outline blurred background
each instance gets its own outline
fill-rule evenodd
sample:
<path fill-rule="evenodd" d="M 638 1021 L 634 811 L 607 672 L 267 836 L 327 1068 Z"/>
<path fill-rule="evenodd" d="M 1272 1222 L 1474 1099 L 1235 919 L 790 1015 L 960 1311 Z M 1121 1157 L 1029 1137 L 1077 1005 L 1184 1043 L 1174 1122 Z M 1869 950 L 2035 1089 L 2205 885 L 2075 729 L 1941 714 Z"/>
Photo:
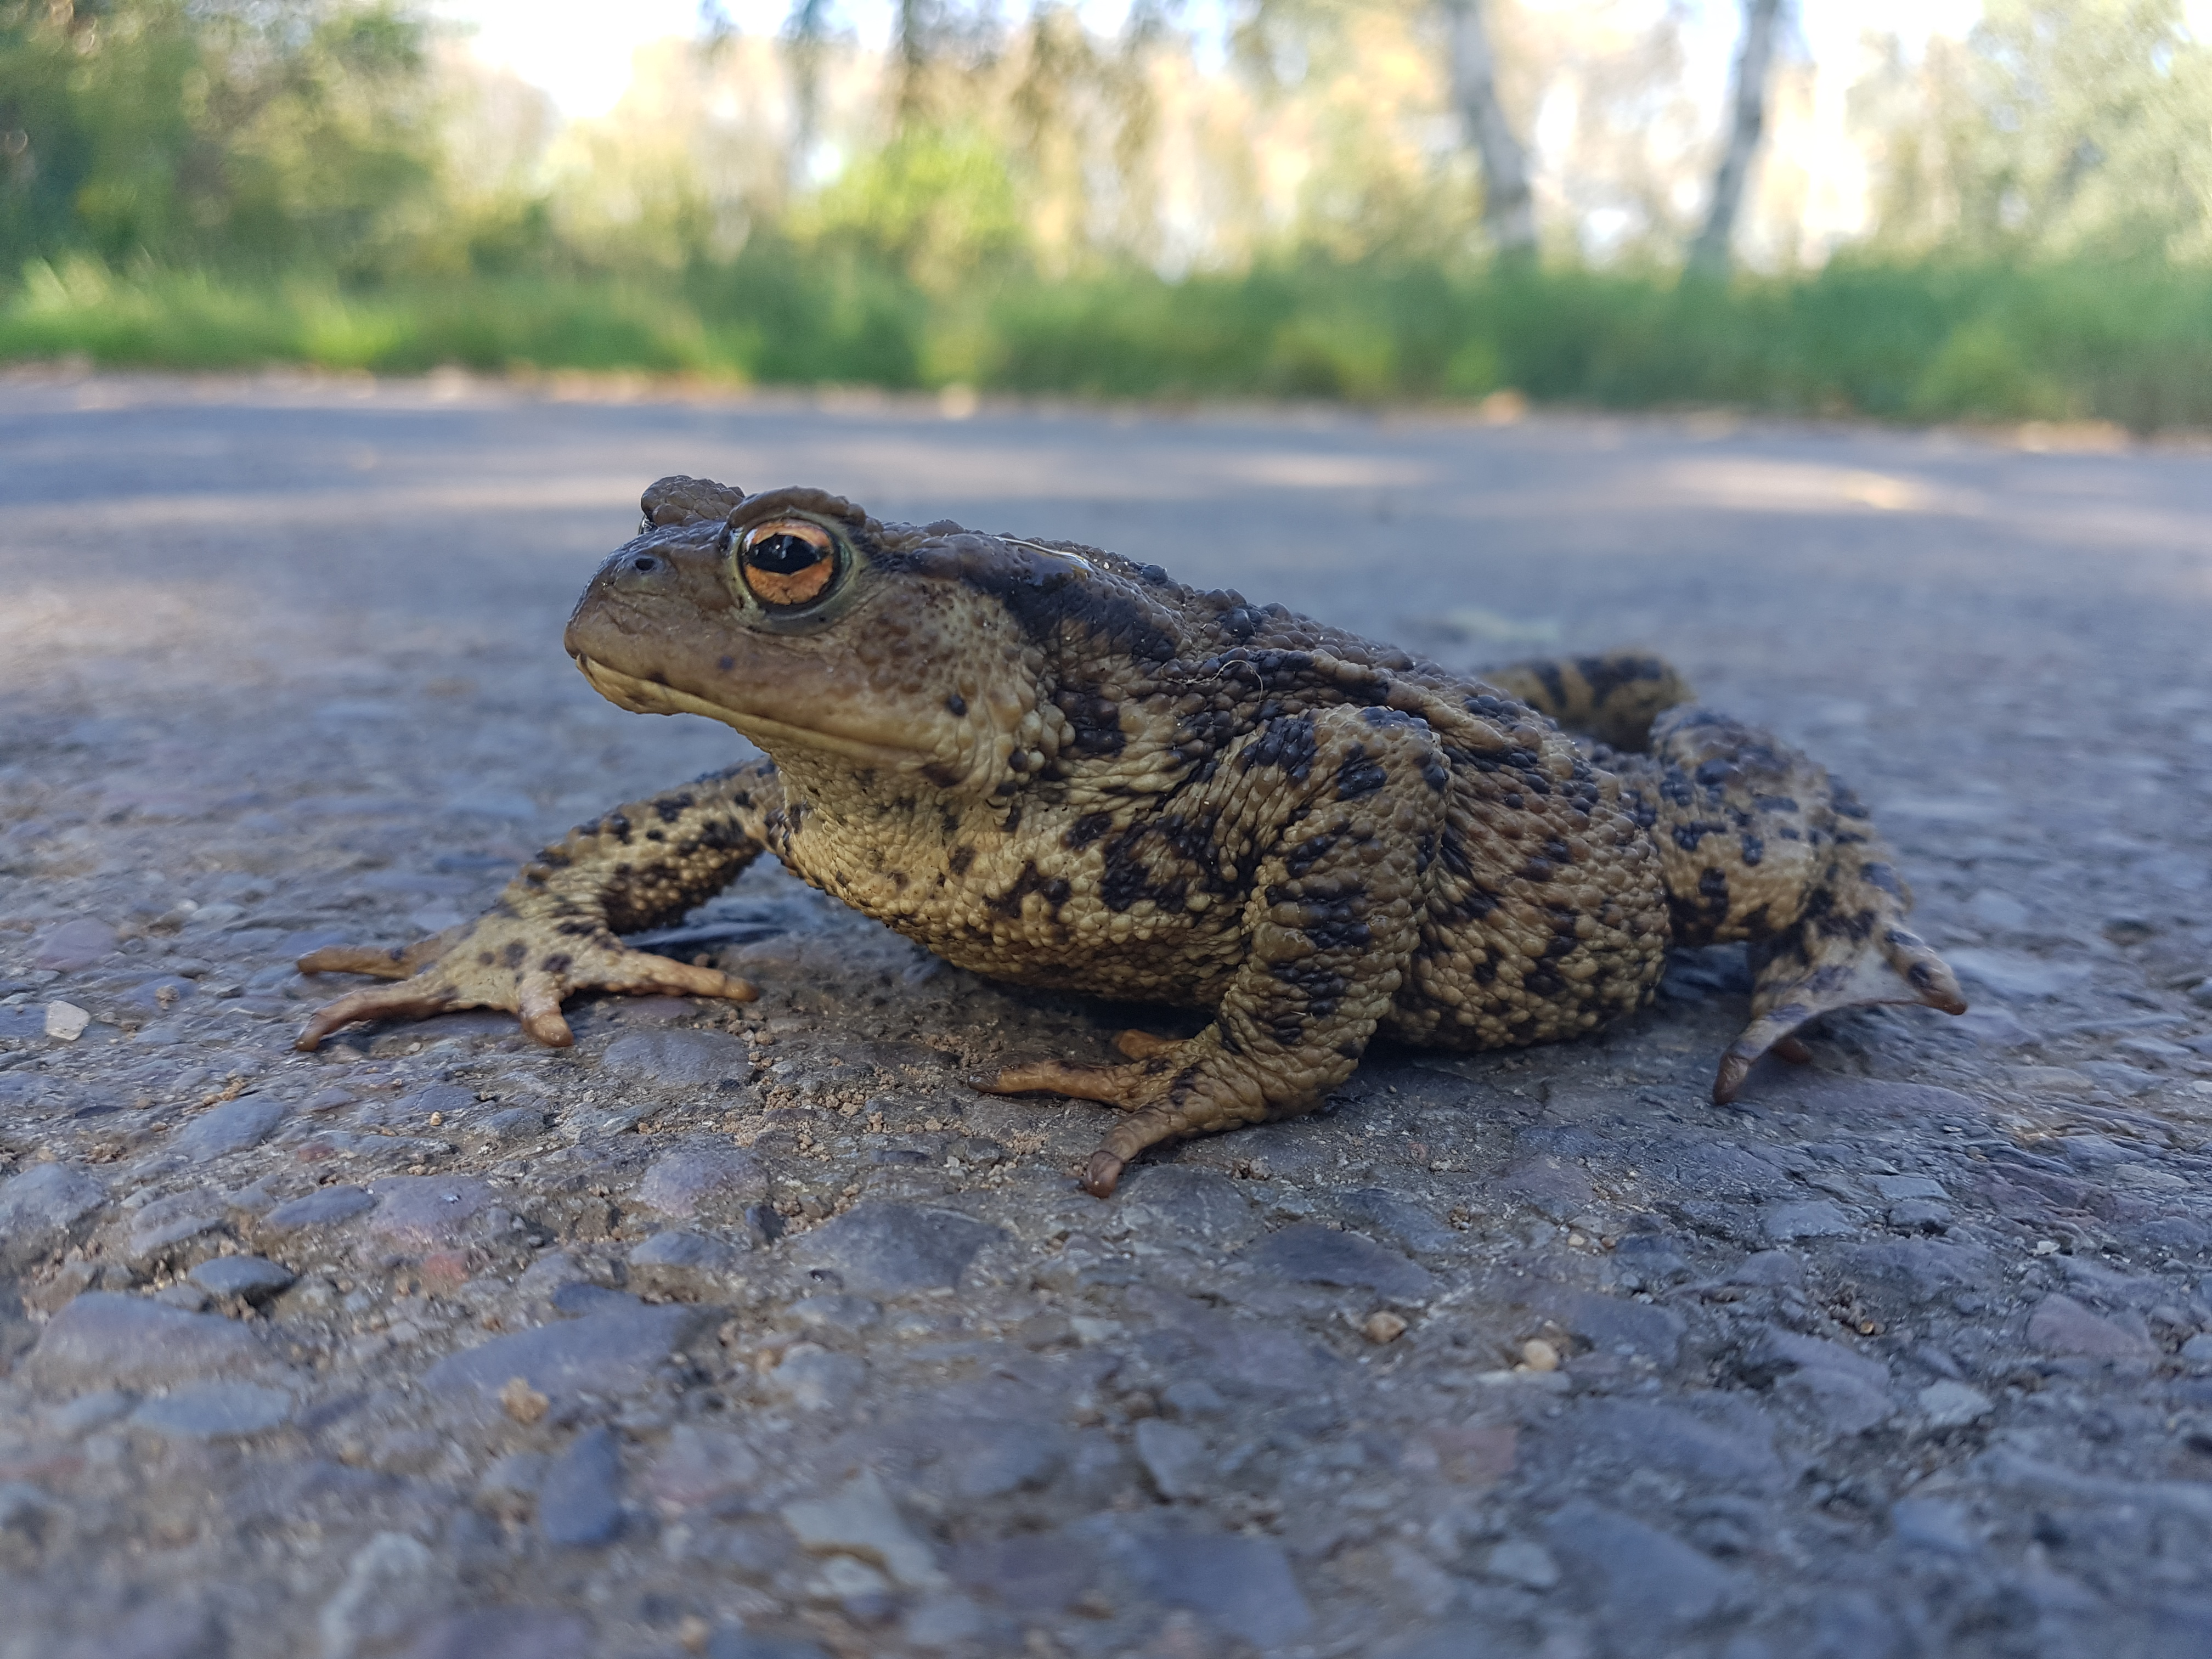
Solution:
<path fill-rule="evenodd" d="M 975 391 L 1111 397 L 1459 401 L 1509 415 L 1524 398 L 1604 406 L 1703 405 L 1913 420 L 2108 423 L 2140 431 L 2212 422 L 2212 0 L 708 0 L 590 5 L 506 0 L 0 0 L 0 357 L 197 368 L 292 362 L 336 370 L 636 373 L 713 382 L 936 388 L 955 410 Z"/>

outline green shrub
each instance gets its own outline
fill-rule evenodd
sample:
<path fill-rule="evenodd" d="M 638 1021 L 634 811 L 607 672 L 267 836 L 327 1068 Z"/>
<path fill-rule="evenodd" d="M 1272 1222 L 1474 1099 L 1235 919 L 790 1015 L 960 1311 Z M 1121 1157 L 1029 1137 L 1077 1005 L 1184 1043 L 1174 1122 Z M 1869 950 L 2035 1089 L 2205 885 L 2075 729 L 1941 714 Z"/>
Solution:
<path fill-rule="evenodd" d="M 101 363 L 205 369 L 284 360 L 404 374 L 452 362 L 478 369 L 642 370 L 779 384 L 864 384 L 910 389 L 957 382 L 1016 392 L 1110 398 L 1320 398 L 1362 403 L 1479 398 L 1510 387 L 1540 402 L 1628 409 L 1694 405 L 1905 420 L 2109 419 L 2137 429 L 2212 425 L 2212 271 L 2176 265 L 1980 267 L 1840 261 L 1809 277 L 1744 277 L 1727 285 L 1626 271 L 1519 271 L 1296 259 L 1170 283 L 1147 270 L 1104 270 L 1049 282 L 1013 260 L 945 292 L 925 289 L 893 259 L 847 239 L 798 240 L 762 232 L 734 258 L 655 279 L 577 273 L 410 278 L 368 285 L 301 276 L 262 281 L 80 256 L 31 263 L 0 299 L 0 360 L 82 354 Z"/>

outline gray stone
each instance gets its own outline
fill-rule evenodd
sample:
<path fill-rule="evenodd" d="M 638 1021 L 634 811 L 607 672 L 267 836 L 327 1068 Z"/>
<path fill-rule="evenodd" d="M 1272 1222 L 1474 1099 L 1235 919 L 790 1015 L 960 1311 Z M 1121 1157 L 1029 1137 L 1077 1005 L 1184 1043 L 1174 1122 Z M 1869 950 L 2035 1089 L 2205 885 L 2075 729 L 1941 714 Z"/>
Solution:
<path fill-rule="evenodd" d="M 1823 1370 L 1847 1376 L 1872 1389 L 1886 1390 L 1890 1376 L 1883 1362 L 1859 1353 L 1843 1344 L 1773 1326 L 1759 1328 L 1746 1346 L 1744 1370 L 1760 1382 L 1770 1382 L 1783 1375 L 1801 1370 Z"/>
<path fill-rule="evenodd" d="M 1771 1200 L 1790 1193 L 1793 1187 L 1785 1171 L 1759 1151 L 1725 1140 L 1674 1140 L 1656 1149 L 1648 1163 L 1665 1171 L 1671 1182 L 1688 1193 L 1708 1198 Z"/>
<path fill-rule="evenodd" d="M 505 1453 L 487 1467 L 477 1483 L 478 1493 L 494 1498 L 527 1498 L 533 1500 L 544 1480 L 550 1461 L 544 1453 L 523 1450 Z"/>
<path fill-rule="evenodd" d="M 2074 1062 L 2075 1068 L 2089 1077 L 2101 1087 L 2115 1094 L 2130 1097 L 2149 1093 L 2159 1088 L 2165 1080 L 2159 1073 L 2118 1061 L 2083 1060 Z"/>
<path fill-rule="evenodd" d="M 395 1125 L 410 1127 L 427 1127 L 428 1120 L 434 1112 L 450 1121 L 472 1111 L 477 1103 L 474 1091 L 452 1083 L 433 1083 L 404 1095 L 393 1105 L 386 1117 Z"/>
<path fill-rule="evenodd" d="M 640 1308 L 646 1305 L 641 1297 L 584 1280 L 576 1280 L 561 1285 L 550 1299 L 550 1305 L 556 1314 L 571 1318 Z"/>
<path fill-rule="evenodd" d="M 1131 1547 L 1132 1575 L 1149 1598 L 1163 1606 L 1194 1612 L 1225 1633 L 1266 1649 L 1294 1640 L 1313 1628 L 1313 1615 L 1279 1545 L 1267 1537 L 1200 1534 L 1169 1534 L 1135 1540 Z"/>
<path fill-rule="evenodd" d="M 2179 1356 L 2191 1366 L 2200 1368 L 2212 1367 L 2212 1333 L 2201 1333 L 2190 1338 L 2181 1346 Z"/>
<path fill-rule="evenodd" d="M 1540 1591 L 1547 1590 L 1558 1584 L 1560 1576 L 1556 1559 L 1544 1546 L 1530 1539 L 1510 1539 L 1491 1549 L 1485 1561 L 1484 1571 L 1489 1575 Z"/>
<path fill-rule="evenodd" d="M 655 1234 L 633 1249 L 626 1258 L 629 1282 L 646 1292 L 693 1298 L 714 1294 L 744 1262 L 743 1254 L 721 1240 L 688 1232 L 671 1231 Z"/>
<path fill-rule="evenodd" d="M 2059 999 L 2089 976 L 2093 968 L 2083 963 L 2051 963 L 2017 954 L 1973 947 L 1951 947 L 1945 951 L 1945 958 L 1961 977 L 1981 986 L 2006 1000 L 2022 1001 Z"/>
<path fill-rule="evenodd" d="M 34 1164 L 0 1184 L 0 1267 L 34 1261 L 59 1243 L 74 1224 L 100 1206 L 106 1200 L 106 1188 L 94 1178 L 64 1164 L 50 1163 Z"/>
<path fill-rule="evenodd" d="M 1098 1551 L 1095 1543 L 1054 1533 L 1015 1534 L 1001 1539 L 975 1538 L 957 1544 L 952 1556 L 952 1572 L 964 1588 L 993 1596 L 1018 1615 L 1037 1616 L 1058 1613 L 1093 1585 L 1098 1574 Z"/>
<path fill-rule="evenodd" d="M 590 1631 L 583 1620 L 573 1614 L 524 1607 L 494 1607 L 450 1615 L 430 1626 L 400 1656 L 400 1659 L 586 1659 L 592 1650 Z"/>
<path fill-rule="evenodd" d="M 1807 1638 L 1797 1651 L 1802 1659 L 1907 1659 L 1923 1651 L 1920 1644 L 1908 1636 L 1881 1600 L 1867 1591 L 1821 1589 L 1808 1600 Z"/>
<path fill-rule="evenodd" d="M 222 1225 L 228 1206 L 222 1193 L 211 1188 L 186 1190 L 149 1201 L 131 1215 L 126 1248 L 133 1260 L 143 1260 Z"/>
<path fill-rule="evenodd" d="M 1425 1269 L 1361 1235 L 1309 1224 L 1297 1224 L 1272 1233 L 1243 1252 L 1244 1259 L 1264 1273 L 1297 1281 L 1371 1290 L 1380 1296 L 1398 1300 L 1419 1300 L 1434 1292 L 1435 1280 Z"/>
<path fill-rule="evenodd" d="M 804 1638 L 750 1632 L 741 1630 L 725 1630 L 714 1635 L 706 1650 L 707 1659 L 831 1659 L 831 1656 L 820 1644 Z"/>
<path fill-rule="evenodd" d="M 1600 1352 L 1641 1357 L 1662 1368 L 1674 1364 L 1686 1327 L 1681 1316 L 1665 1308 L 1620 1297 L 1586 1292 L 1568 1292 L 1540 1298 L 1538 1305 L 1571 1333 Z"/>
<path fill-rule="evenodd" d="M 377 1200 L 377 1207 L 368 1224 L 369 1231 L 398 1243 L 421 1249 L 434 1249 L 460 1242 L 469 1232 L 471 1224 L 490 1202 L 491 1191 L 484 1182 L 467 1176 L 392 1176 L 372 1182 L 368 1189 Z"/>
<path fill-rule="evenodd" d="M 1066 1464 L 1070 1455 L 1070 1438 L 1057 1424 L 1008 1418 L 968 1419 L 939 1427 L 935 1438 L 941 1467 L 951 1466 L 952 1491 L 963 1498 L 982 1499 L 1045 1486 Z"/>
<path fill-rule="evenodd" d="M 1236 1181 L 1218 1170 L 1187 1164 L 1139 1165 L 1122 1184 L 1118 1200 L 1125 1208 L 1129 1224 L 1150 1236 L 1186 1233 L 1218 1246 L 1234 1248 L 1258 1233 L 1261 1220 Z"/>
<path fill-rule="evenodd" d="M 1886 1390 L 1871 1387 L 1854 1376 L 1832 1370 L 1810 1369 L 1787 1375 L 1776 1384 L 1776 1395 L 1802 1410 L 1834 1435 L 1856 1435 L 1888 1420 L 1896 1410 Z"/>
<path fill-rule="evenodd" d="M 374 1207 L 377 1200 L 364 1188 L 351 1185 L 332 1185 L 277 1206 L 262 1217 L 259 1224 L 264 1230 L 278 1234 L 338 1223 L 359 1215 Z"/>
<path fill-rule="evenodd" d="M 216 1106 L 195 1116 L 174 1138 L 172 1147 L 194 1162 L 203 1162 L 258 1146 L 275 1131 L 287 1113 L 283 1103 L 264 1097 L 248 1095 Z"/>
<path fill-rule="evenodd" d="M 625 1034 L 610 1042 L 601 1057 L 601 1068 L 666 1087 L 709 1087 L 726 1079 L 741 1083 L 750 1078 L 754 1069 L 747 1045 L 740 1038 L 723 1033 L 684 1030 L 666 1030 Z"/>
<path fill-rule="evenodd" d="M 178 1438 L 219 1438 L 250 1436 L 279 1426 L 289 1419 L 295 1405 L 291 1395 L 281 1390 L 249 1383 L 215 1383 L 190 1385 L 142 1403 L 129 1420 L 134 1425 Z"/>
<path fill-rule="evenodd" d="M 1605 1448 L 1623 1467 L 1656 1468 L 1711 1485 L 1768 1491 L 1778 1489 L 1785 1479 L 1785 1468 L 1773 1449 L 1771 1425 L 1752 1407 L 1738 1405 L 1734 1423 L 1711 1421 L 1671 1405 L 1640 1401 L 1600 1399 L 1559 1420 L 1554 1431 L 1571 1454 L 1586 1448 Z"/>
<path fill-rule="evenodd" d="M 495 1404 L 506 1383 L 516 1376 L 558 1403 L 571 1402 L 582 1394 L 618 1397 L 649 1386 L 670 1353 L 697 1327 L 700 1314 L 684 1304 L 614 1310 L 498 1338 L 445 1357 L 424 1372 L 422 1382 L 431 1391 Z"/>
<path fill-rule="evenodd" d="M 258 1305 L 283 1291 L 295 1282 L 295 1275 L 283 1267 L 258 1256 L 245 1255 L 212 1258 L 198 1265 L 190 1274 L 191 1281 L 216 1296 L 238 1297 Z"/>
<path fill-rule="evenodd" d="M 1853 1222 L 1838 1205 L 1827 1200 L 1814 1200 L 1774 1205 L 1764 1212 L 1762 1224 L 1765 1237 L 1778 1243 L 1817 1237 L 1847 1235 L 1856 1231 Z"/>
<path fill-rule="evenodd" d="M 732 1212 L 769 1196 L 768 1171 L 750 1152 L 703 1139 L 700 1143 L 680 1146 L 655 1159 L 635 1190 L 636 1201 L 672 1217 L 688 1218 L 703 1213 Z"/>
<path fill-rule="evenodd" d="M 250 1371 L 266 1363 L 269 1356 L 252 1331 L 230 1320 L 166 1308 L 141 1297 L 94 1291 L 75 1297 L 46 1326 L 26 1362 L 26 1370 L 36 1386 L 52 1389 L 158 1387 L 188 1380 Z"/>
<path fill-rule="evenodd" d="M 1892 1534 L 1899 1544 L 1913 1550 L 1932 1550 L 1944 1553 L 1968 1555 L 1979 1546 L 1966 1510 L 1959 1504 L 1938 1498 L 1912 1498 L 1899 1499 L 1890 1507 Z"/>
<path fill-rule="evenodd" d="M 903 1588 L 935 1591 L 950 1585 L 929 1545 L 910 1530 L 874 1472 L 864 1470 L 829 1498 L 787 1504 L 779 1513 L 803 1547 L 816 1554 L 847 1554 L 880 1568 Z"/>
<path fill-rule="evenodd" d="M 507 1142 L 532 1139 L 544 1133 L 548 1124 L 547 1115 L 543 1109 L 532 1107 L 514 1107 L 494 1111 L 471 1121 L 466 1127 L 495 1141 Z"/>
<path fill-rule="evenodd" d="M 1159 1397 L 1163 1410 L 1170 1416 L 1183 1419 L 1205 1419 L 1220 1416 L 1228 1410 L 1227 1402 L 1218 1390 L 1200 1378 L 1179 1378 L 1163 1389 Z"/>
<path fill-rule="evenodd" d="M 40 1488 L 25 1480 L 0 1480 L 0 1545 L 4 1545 L 10 1534 L 35 1547 L 44 1544 L 66 1515 L 64 1507 Z"/>
<path fill-rule="evenodd" d="M 2070 1297 L 2059 1293 L 2045 1297 L 2030 1317 L 2026 1333 L 2030 1345 L 2046 1353 L 2112 1359 L 2148 1358 L 2156 1356 L 2157 1349 L 2148 1335 L 2094 1314 Z"/>
<path fill-rule="evenodd" d="M 866 1297 L 835 1294 L 805 1297 L 792 1303 L 789 1310 L 793 1316 L 809 1328 L 860 1332 L 873 1328 L 882 1319 L 881 1305 Z"/>
<path fill-rule="evenodd" d="M 798 1343 L 787 1349 L 767 1379 L 770 1387 L 793 1404 L 807 1411 L 838 1411 L 850 1402 L 866 1378 L 866 1363 L 854 1356 L 833 1352 L 811 1343 Z"/>
<path fill-rule="evenodd" d="M 1917 1304 L 1952 1296 L 1958 1291 L 1989 1284 L 1995 1273 L 1993 1260 L 1988 1251 L 1979 1247 L 1915 1238 L 1844 1247 L 1838 1252 L 1838 1265 L 1863 1285 L 1879 1285 Z"/>
<path fill-rule="evenodd" d="M 963 1649 L 983 1633 L 985 1624 L 981 1610 L 969 1598 L 955 1594 L 928 1598 L 908 1614 L 901 1627 L 907 1642 L 926 1650 Z"/>
<path fill-rule="evenodd" d="M 118 939 L 113 928 L 87 918 L 63 922 L 43 938 L 33 959 L 33 968 L 66 974 L 74 973 L 101 959 L 115 949 Z"/>
<path fill-rule="evenodd" d="M 81 1170 L 60 1163 L 35 1164 L 0 1184 L 0 1228 L 12 1234 L 19 1231 L 63 1229 L 106 1200 L 106 1188 L 100 1182 Z"/>
<path fill-rule="evenodd" d="M 1723 1276 L 1729 1285 L 1772 1287 L 1801 1287 L 1804 1280 L 1804 1265 L 1799 1256 L 1783 1249 L 1768 1249 L 1751 1254 Z"/>
<path fill-rule="evenodd" d="M 1595 1201 L 1595 1193 L 1587 1175 L 1581 1169 L 1554 1158 L 1539 1158 L 1510 1168 L 1498 1179 L 1495 1190 L 1525 1204 L 1553 1220 L 1564 1221 L 1586 1212 Z"/>
<path fill-rule="evenodd" d="M 1923 1199 L 1893 1203 L 1886 1210 L 1884 1218 L 1892 1226 L 1900 1231 L 1937 1233 L 1948 1231 L 1954 1215 L 1950 1206 Z"/>
<path fill-rule="evenodd" d="M 829 1269 L 837 1274 L 845 1290 L 864 1295 L 887 1296 L 956 1285 L 970 1260 L 981 1247 L 1006 1237 L 1002 1230 L 951 1211 L 867 1200 L 796 1240 L 790 1258 L 801 1267 Z"/>
<path fill-rule="evenodd" d="M 232 1651 L 222 1622 L 210 1609 L 159 1598 L 112 1626 L 55 1650 L 55 1659 L 227 1659 Z"/>
<path fill-rule="evenodd" d="M 1960 1124 L 1986 1121 L 1989 1109 L 1971 1096 L 1936 1085 L 1844 1075 L 1822 1071 L 1818 1066 L 1781 1066 L 1759 1067 L 1747 1084 L 1742 1097 L 1747 1104 L 1796 1110 L 1856 1129 L 1877 1121 L 1899 1122 L 1920 1127 L 1947 1121 Z"/>
<path fill-rule="evenodd" d="M 537 1522 L 540 1534 L 553 1544 L 576 1547 L 599 1546 L 613 1540 L 622 1524 L 620 1452 L 611 1429 L 601 1426 L 585 1430 L 547 1468 L 538 1488 Z"/>
<path fill-rule="evenodd" d="M 753 1488 L 761 1480 L 763 1462 L 749 1443 L 734 1432 L 678 1423 L 643 1478 L 643 1491 L 653 1507 L 668 1518 L 714 1505 Z"/>
<path fill-rule="evenodd" d="M 1917 1176 L 1890 1176 L 1876 1174 L 1869 1177 L 1869 1182 L 1881 1199 L 1893 1202 L 1911 1200 L 1945 1200 L 1948 1195 L 1940 1182 L 1927 1177 Z"/>
<path fill-rule="evenodd" d="M 1139 1420 L 1133 1436 L 1137 1454 L 1160 1496 L 1171 1501 L 1206 1496 L 1212 1481 L 1213 1461 L 1202 1437 L 1188 1428 L 1155 1417 Z"/>
<path fill-rule="evenodd" d="M 1338 1212 L 1370 1232 L 1388 1238 L 1410 1252 L 1419 1253 L 1448 1249 L 1462 1242 L 1459 1235 L 1430 1212 L 1382 1188 L 1358 1188 L 1336 1195 L 1334 1202 Z"/>
<path fill-rule="evenodd" d="M 1563 1507 L 1545 1523 L 1544 1533 L 1553 1550 L 1591 1590 L 1601 1614 L 1620 1631 L 1639 1632 L 1639 1644 L 1653 1634 L 1695 1624 L 1749 1601 L 1747 1581 L 1679 1540 L 1619 1512 L 1579 1498 Z"/>
<path fill-rule="evenodd" d="M 45 1419 L 58 1432 L 72 1437 L 90 1432 L 130 1413 L 138 1401 L 136 1395 L 115 1389 L 101 1389 L 78 1397 L 51 1410 Z"/>

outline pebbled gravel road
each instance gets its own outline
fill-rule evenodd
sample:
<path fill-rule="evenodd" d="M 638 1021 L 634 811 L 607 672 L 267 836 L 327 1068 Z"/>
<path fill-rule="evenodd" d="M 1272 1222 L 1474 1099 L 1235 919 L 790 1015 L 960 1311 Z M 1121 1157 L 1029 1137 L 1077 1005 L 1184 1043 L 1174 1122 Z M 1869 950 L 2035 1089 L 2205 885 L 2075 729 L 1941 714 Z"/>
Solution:
<path fill-rule="evenodd" d="M 1285 414 L 1161 419 L 1030 410 L 948 421 L 927 404 L 568 402 L 453 380 L 387 385 L 15 377 L 0 384 L 0 1655 L 8 1659 L 499 1658 L 1355 1655 L 1881 1659 L 2212 1652 L 2212 459 L 2179 453 L 2037 453 L 1959 438 L 1702 422 L 1541 418 L 1507 428 Z M 572 1052 L 535 1050 L 487 1014 L 352 1034 L 307 1057 L 288 1043 L 323 988 L 289 966 L 317 943 L 405 939 L 482 906 L 516 861 L 572 821 L 739 753 L 720 727 L 623 714 L 594 696 L 558 649 L 565 611 L 654 476 L 830 485 L 880 513 L 1091 540 L 1468 665 L 1558 647 L 1662 646 L 1715 702 L 1811 747 L 1871 801 L 1977 1008 L 1854 1014 L 1723 1111 L 1705 1093 L 1745 999 L 1740 955 L 1679 956 L 1657 1008 L 1595 1043 L 1472 1060 L 1378 1053 L 1320 1118 L 1183 1146 L 1097 1203 L 1073 1185 L 1101 1109 L 973 1095 L 962 1075 L 1012 1054 L 1103 1054 L 1118 1010 L 990 986 L 764 869 L 700 915 L 690 944 L 766 988 L 745 1010 L 665 1000 L 585 1004 Z"/>

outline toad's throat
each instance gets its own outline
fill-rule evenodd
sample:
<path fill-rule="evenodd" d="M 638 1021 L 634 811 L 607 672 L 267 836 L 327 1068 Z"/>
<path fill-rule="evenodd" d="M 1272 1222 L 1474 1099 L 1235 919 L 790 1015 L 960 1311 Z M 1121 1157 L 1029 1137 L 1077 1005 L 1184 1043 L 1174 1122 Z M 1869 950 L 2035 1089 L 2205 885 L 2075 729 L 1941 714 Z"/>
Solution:
<path fill-rule="evenodd" d="M 737 710 L 658 681 L 625 674 L 582 653 L 574 653 L 576 664 L 596 690 L 619 707 L 639 713 L 698 714 L 729 725 L 772 754 L 780 747 L 799 746 L 836 754 L 862 764 L 887 767 L 925 763 L 933 757 L 907 745 L 797 725 L 749 711 Z"/>

